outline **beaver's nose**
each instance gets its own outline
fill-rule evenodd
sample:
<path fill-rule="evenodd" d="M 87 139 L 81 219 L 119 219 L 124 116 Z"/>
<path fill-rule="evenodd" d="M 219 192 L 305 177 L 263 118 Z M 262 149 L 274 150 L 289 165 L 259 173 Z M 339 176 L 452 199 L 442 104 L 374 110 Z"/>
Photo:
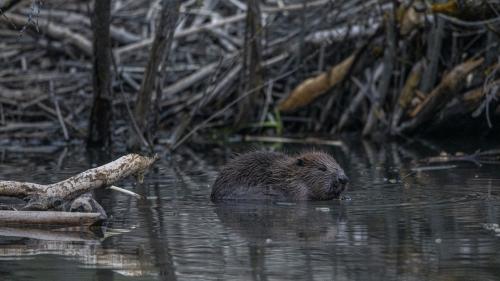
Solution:
<path fill-rule="evenodd" d="M 344 185 L 348 183 L 349 182 L 349 178 L 344 174 L 340 174 L 338 177 L 339 184 L 340 183 Z"/>

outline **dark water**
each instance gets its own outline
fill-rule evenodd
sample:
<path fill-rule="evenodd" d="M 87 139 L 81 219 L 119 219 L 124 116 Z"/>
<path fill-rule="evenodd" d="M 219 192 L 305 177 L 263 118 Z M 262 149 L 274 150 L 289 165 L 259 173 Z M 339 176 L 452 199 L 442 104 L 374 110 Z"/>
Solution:
<path fill-rule="evenodd" d="M 97 198 L 112 217 L 104 238 L 81 232 L 65 232 L 21 231 L 0 227 L 0 280 L 499 280 L 500 274 L 500 165 L 476 165 L 472 163 L 451 163 L 454 168 L 416 172 L 410 171 L 413 167 L 427 165 L 413 161 L 438 154 L 442 150 L 471 152 L 489 147 L 471 147 L 470 142 L 443 145 L 427 144 L 398 145 L 388 144 L 379 146 L 367 143 L 349 144 L 341 148 L 324 148 L 335 155 L 351 179 L 350 190 L 346 193 L 352 200 L 294 204 L 285 202 L 270 204 L 245 203 L 217 206 L 208 201 L 210 185 L 231 151 L 189 152 L 174 157 L 173 162 L 161 161 L 147 177 L 143 185 L 137 187 L 131 179 L 119 185 L 149 197 L 141 201 L 110 191 L 98 192 Z M 2 148 L 0 156 L 0 179 L 26 180 L 47 183 L 62 179 L 108 159 L 73 149 L 21 153 L 13 148 Z M 288 147 L 291 151 L 304 148 Z"/>

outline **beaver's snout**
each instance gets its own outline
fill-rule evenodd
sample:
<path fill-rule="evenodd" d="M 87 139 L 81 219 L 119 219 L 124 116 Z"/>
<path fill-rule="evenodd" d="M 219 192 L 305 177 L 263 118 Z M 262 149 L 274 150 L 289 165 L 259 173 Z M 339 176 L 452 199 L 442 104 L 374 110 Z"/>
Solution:
<path fill-rule="evenodd" d="M 346 190 L 349 179 L 345 174 L 344 172 L 340 172 L 338 175 L 334 176 L 335 178 L 332 183 L 332 185 L 330 188 L 331 192 L 333 192 L 335 198 L 338 198 L 342 192 Z"/>
<path fill-rule="evenodd" d="M 339 174 L 337 179 L 340 184 L 345 185 L 349 182 L 349 178 L 343 173 L 340 174 L 340 176 Z"/>

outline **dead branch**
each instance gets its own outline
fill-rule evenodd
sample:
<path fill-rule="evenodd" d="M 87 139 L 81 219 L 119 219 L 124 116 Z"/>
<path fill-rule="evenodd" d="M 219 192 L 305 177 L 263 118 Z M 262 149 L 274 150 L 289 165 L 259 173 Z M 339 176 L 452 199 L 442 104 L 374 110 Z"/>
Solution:
<path fill-rule="evenodd" d="M 481 59 L 471 59 L 457 66 L 444 76 L 439 85 L 411 112 L 409 114 L 412 119 L 402 124 L 397 131 L 409 131 L 415 129 L 419 125 L 431 119 L 438 110 L 442 108 L 445 103 L 449 101 L 449 97 L 458 91 L 459 86 L 463 85 L 463 82 L 466 76 L 472 71 L 481 65 L 484 59 L 480 58 Z"/>
<path fill-rule="evenodd" d="M 22 27 L 26 26 L 36 30 L 40 29 L 49 36 L 55 39 L 63 41 L 68 41 L 79 49 L 88 56 L 92 56 L 92 45 L 90 41 L 82 35 L 66 27 L 58 25 L 51 21 L 46 19 L 39 19 L 36 21 L 36 25 L 28 20 L 28 17 L 15 14 L 11 13 L 5 13 L 5 17 L 0 17 L 0 21 L 6 22 L 8 27 L 11 25 L 7 23 L 14 23 L 17 27 Z"/>
<path fill-rule="evenodd" d="M 89 213 L 69 212 L 47 211 L 40 212 L 38 211 L 0 211 L 0 224 L 5 225 L 21 225 L 25 226 L 32 225 L 47 225 L 82 226 L 88 226 L 101 223 L 104 219 L 100 213 Z"/>
<path fill-rule="evenodd" d="M 88 170 L 72 177 L 57 183 L 45 185 L 25 182 L 5 181 L 0 181 L 0 196 L 6 196 L 22 198 L 31 202 L 26 206 L 40 210 L 48 210 L 60 206 L 62 203 L 71 201 L 81 195 L 94 189 L 107 187 L 128 176 L 133 174 L 141 182 L 145 171 L 159 158 L 156 156 L 151 158 L 142 156 L 135 154 L 129 154 L 114 161 L 99 167 Z"/>
<path fill-rule="evenodd" d="M 440 106 L 443 102 L 447 101 L 447 94 L 451 94 L 462 84 L 465 77 L 472 71 L 476 68 L 481 65 L 484 59 L 480 58 L 481 59 L 473 59 L 466 62 L 457 66 L 452 70 L 445 76 L 437 87 L 427 96 L 425 100 L 416 107 L 410 114 L 411 117 L 415 117 L 418 115 L 423 115 L 427 114 L 435 108 Z"/>

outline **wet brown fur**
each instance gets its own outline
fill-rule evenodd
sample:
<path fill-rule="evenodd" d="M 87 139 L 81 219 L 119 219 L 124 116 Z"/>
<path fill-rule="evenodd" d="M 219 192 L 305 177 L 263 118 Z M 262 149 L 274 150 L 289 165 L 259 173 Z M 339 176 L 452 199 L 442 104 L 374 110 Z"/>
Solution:
<path fill-rule="evenodd" d="M 344 191 L 348 180 L 343 170 L 332 156 L 324 152 L 318 151 L 312 151 L 290 156 L 286 154 L 277 152 L 256 151 L 240 155 L 228 162 L 226 166 L 222 169 L 213 186 L 211 197 L 212 201 L 243 199 L 263 199 L 286 200 L 330 200 L 339 197 L 342 191 Z"/>

